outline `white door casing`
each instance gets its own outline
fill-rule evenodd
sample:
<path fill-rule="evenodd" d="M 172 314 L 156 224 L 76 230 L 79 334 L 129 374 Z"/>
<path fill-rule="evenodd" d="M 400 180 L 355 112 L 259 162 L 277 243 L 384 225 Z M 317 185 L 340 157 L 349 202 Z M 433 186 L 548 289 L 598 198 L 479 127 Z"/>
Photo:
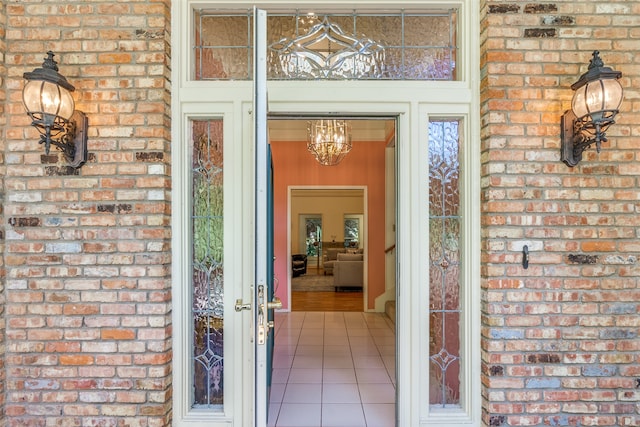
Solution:
<path fill-rule="evenodd" d="M 397 273 L 397 347 L 398 425 L 480 426 L 479 218 L 479 65 L 476 35 L 479 31 L 477 1 L 461 0 L 449 4 L 460 9 L 460 80 L 451 82 L 415 81 L 269 81 L 269 110 L 274 113 L 322 114 L 328 112 L 398 116 L 398 162 Z M 175 426 L 253 426 L 254 420 L 249 402 L 253 402 L 256 355 L 251 340 L 253 333 L 249 313 L 238 315 L 232 310 L 235 299 L 252 299 L 251 286 L 254 282 L 255 266 L 246 262 L 253 259 L 255 238 L 252 217 L 254 210 L 254 146 L 251 120 L 252 82 L 193 81 L 189 76 L 192 26 L 191 12 L 196 2 L 172 2 L 173 28 L 182 28 L 173 34 L 172 117 L 172 168 L 173 190 L 172 201 L 173 255 L 172 268 L 174 351 L 173 379 L 174 387 L 173 417 Z M 462 369 L 464 394 L 461 411 L 446 414 L 430 411 L 428 403 L 428 264 L 427 187 L 426 153 L 428 116 L 463 118 L 465 141 L 462 176 L 465 240 L 462 255 L 466 261 L 461 280 L 466 285 L 463 296 L 462 347 L 468 361 Z M 189 408 L 190 385 L 189 351 L 192 331 L 188 315 L 190 274 L 189 241 L 189 119 L 221 116 L 224 120 L 225 160 L 225 378 L 234 379 L 225 382 L 225 408 L 223 413 L 209 413 Z M 202 1 L 197 6 L 245 8 L 253 4 L 240 2 L 226 3 Z M 368 8 L 389 7 L 389 2 L 355 0 L 348 5 Z M 414 7 L 426 7 L 434 1 L 403 2 Z M 314 6 L 313 2 L 300 0 L 288 7 Z M 283 2 L 262 1 L 261 7 L 283 6 Z M 339 7 L 344 3 L 333 1 L 322 5 Z"/>

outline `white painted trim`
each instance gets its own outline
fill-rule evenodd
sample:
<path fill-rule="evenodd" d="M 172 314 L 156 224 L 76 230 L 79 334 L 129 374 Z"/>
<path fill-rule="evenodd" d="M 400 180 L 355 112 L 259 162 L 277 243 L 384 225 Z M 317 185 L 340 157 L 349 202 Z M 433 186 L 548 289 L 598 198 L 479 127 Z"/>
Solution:
<path fill-rule="evenodd" d="M 172 154 L 174 161 L 172 179 L 174 192 L 172 214 L 173 239 L 172 244 L 174 249 L 172 266 L 173 278 L 173 324 L 185 329 L 185 333 L 174 334 L 174 349 L 184 349 L 188 351 L 174 351 L 173 370 L 175 377 L 185 381 L 174 382 L 174 420 L 184 426 L 223 426 L 242 418 L 242 410 L 238 394 L 243 388 L 232 382 L 225 382 L 223 412 L 218 413 L 189 407 L 193 379 L 191 345 L 192 330 L 190 285 L 193 279 L 189 276 L 192 257 L 191 241 L 180 237 L 191 235 L 190 220 L 192 210 L 190 166 L 192 143 L 186 144 L 174 144 Z M 242 351 L 242 342 L 236 330 L 240 330 L 232 316 L 239 316 L 233 311 L 234 289 L 240 289 L 245 279 L 231 274 L 242 270 L 241 253 L 234 236 L 241 235 L 241 222 L 239 218 L 235 223 L 225 221 L 224 229 L 225 311 L 224 347 L 226 355 Z M 237 106 L 227 103 L 213 106 L 202 104 L 179 105 L 180 113 L 178 121 L 181 125 L 177 129 L 174 141 L 191 141 L 190 121 L 223 118 L 223 141 L 231 141 L 236 132 L 233 117 L 237 115 Z M 224 186 L 224 218 L 233 218 L 236 211 L 242 210 L 243 202 L 237 191 L 233 191 L 234 182 L 242 182 L 242 168 L 232 166 L 241 162 L 242 150 L 240 145 L 224 144 L 225 173 Z M 225 358 L 224 377 L 231 378 L 240 376 L 244 366 L 232 358 Z"/>
<path fill-rule="evenodd" d="M 455 106 L 451 105 L 446 108 L 427 105 L 420 105 L 420 128 L 426 130 L 420 142 L 421 149 L 418 155 L 422 159 L 428 159 L 428 136 L 426 131 L 430 119 L 445 118 L 461 118 L 460 134 L 463 142 L 460 154 L 461 175 L 460 180 L 462 220 L 460 260 L 465 260 L 461 265 L 461 333 L 461 408 L 433 409 L 427 404 L 422 408 L 420 423 L 426 425 L 475 426 L 480 422 L 480 403 L 481 397 L 479 392 L 480 370 L 479 339 L 480 335 L 479 300 L 480 279 L 479 270 L 480 263 L 479 254 L 479 196 L 480 191 L 479 174 L 479 153 L 473 144 L 472 130 L 473 122 L 470 116 L 470 106 L 466 104 Z M 424 225 L 416 224 L 420 229 L 419 233 L 428 235 L 428 193 L 428 169 L 423 167 L 420 182 L 421 189 L 419 195 L 423 213 L 419 216 L 425 218 Z M 427 278 L 420 283 L 422 293 L 416 297 L 423 301 L 429 301 L 429 268 L 427 262 L 417 266 L 421 271 L 417 271 L 418 277 Z M 418 323 L 418 337 L 429 337 L 429 324 L 428 313 Z M 428 363 L 419 367 L 421 383 L 428 383 L 429 373 Z M 420 402 L 429 402 L 428 389 L 421 390 Z M 419 251 L 428 250 L 423 253 L 419 253 L 418 258 L 429 259 L 428 248 L 420 247 Z M 427 342 L 422 342 L 420 352 L 428 352 Z"/>
<path fill-rule="evenodd" d="M 397 235 L 396 252 L 396 360 L 396 378 L 397 382 L 396 403 L 396 418 L 397 426 L 418 426 L 418 409 L 420 405 L 416 400 L 420 386 L 420 382 L 415 380 L 413 367 L 416 363 L 419 342 L 412 333 L 412 326 L 419 318 L 418 313 L 412 312 L 413 306 L 412 301 L 416 301 L 414 295 L 416 287 L 412 285 L 414 279 L 410 267 L 412 263 L 410 258 L 412 241 L 412 226 L 411 222 L 412 196 L 411 179 L 412 171 L 417 171 L 411 160 L 412 141 L 417 141 L 418 130 L 415 104 L 406 104 L 398 117 L 397 124 L 399 137 L 396 144 L 397 168 L 396 176 L 397 184 L 396 200 L 397 206 L 396 231 Z"/>

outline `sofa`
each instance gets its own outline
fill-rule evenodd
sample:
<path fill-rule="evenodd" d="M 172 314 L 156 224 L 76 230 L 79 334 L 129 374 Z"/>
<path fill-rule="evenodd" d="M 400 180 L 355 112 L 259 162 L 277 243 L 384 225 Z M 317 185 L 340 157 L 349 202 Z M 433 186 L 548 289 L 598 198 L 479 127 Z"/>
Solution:
<path fill-rule="evenodd" d="M 337 258 L 333 265 L 333 282 L 335 291 L 350 289 L 363 289 L 363 283 L 364 261 L 362 253 L 338 253 Z"/>
<path fill-rule="evenodd" d="M 338 254 L 342 253 L 346 253 L 346 248 L 342 247 L 343 248 L 327 248 L 323 250 L 323 269 L 324 275 L 332 275 L 335 262 L 337 261 Z"/>

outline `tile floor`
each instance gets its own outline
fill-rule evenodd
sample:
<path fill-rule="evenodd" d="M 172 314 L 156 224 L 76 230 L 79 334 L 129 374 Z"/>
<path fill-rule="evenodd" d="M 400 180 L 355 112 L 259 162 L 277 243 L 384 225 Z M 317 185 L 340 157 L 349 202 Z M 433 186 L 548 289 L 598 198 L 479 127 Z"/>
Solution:
<path fill-rule="evenodd" d="M 395 427 L 395 332 L 392 324 L 384 314 L 351 312 L 293 312 L 275 314 L 276 329 L 269 417 L 269 427 Z"/>

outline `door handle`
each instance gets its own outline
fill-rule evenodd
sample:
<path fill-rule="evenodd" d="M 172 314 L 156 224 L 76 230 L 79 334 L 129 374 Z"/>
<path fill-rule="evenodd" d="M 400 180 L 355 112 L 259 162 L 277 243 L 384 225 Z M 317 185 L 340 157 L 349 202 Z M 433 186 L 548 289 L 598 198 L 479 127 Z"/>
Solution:
<path fill-rule="evenodd" d="M 282 302 L 279 297 L 274 297 L 272 301 L 271 302 L 267 302 L 267 309 L 273 310 L 274 309 L 281 309 L 282 307 Z"/>
<path fill-rule="evenodd" d="M 251 303 L 247 303 L 245 304 L 242 299 L 237 299 L 235 305 L 235 311 L 238 312 L 245 310 L 251 310 Z"/>
<path fill-rule="evenodd" d="M 260 301 L 257 310 L 258 310 L 257 327 L 257 340 L 258 344 L 264 344 L 269 331 L 275 327 L 273 321 L 269 321 L 267 313 L 268 310 L 278 309 L 282 308 L 282 303 L 279 297 L 274 297 L 272 301 L 266 301 L 266 290 L 264 285 L 258 285 L 258 301 Z M 238 300 L 236 303 L 236 310 L 238 310 Z M 240 308 L 244 305 L 240 304 Z"/>

